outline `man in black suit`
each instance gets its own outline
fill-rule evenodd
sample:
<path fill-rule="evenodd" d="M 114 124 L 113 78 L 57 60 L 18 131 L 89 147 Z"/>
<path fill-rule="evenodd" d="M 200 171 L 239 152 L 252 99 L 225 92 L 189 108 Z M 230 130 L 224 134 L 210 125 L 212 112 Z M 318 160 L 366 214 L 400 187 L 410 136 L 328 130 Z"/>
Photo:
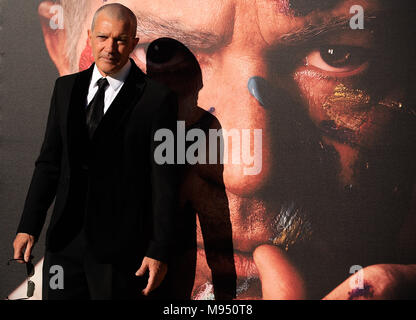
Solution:
<path fill-rule="evenodd" d="M 150 80 L 129 57 L 139 40 L 136 36 L 137 21 L 135 15 L 127 8 L 119 4 L 110 4 L 102 7 L 96 12 L 88 37 L 95 63 L 89 69 L 82 72 L 58 78 L 54 88 L 44 141 L 38 158 L 14 244 L 14 258 L 28 261 L 33 247 L 42 229 L 48 209 L 56 196 L 55 204 L 46 238 L 46 249 L 43 272 L 43 297 L 50 299 L 84 299 L 140 298 L 147 295 L 159 286 L 166 274 L 171 242 L 174 235 L 173 220 L 176 204 L 177 179 L 173 165 L 158 165 L 154 158 L 154 151 L 157 145 L 153 138 L 156 131 L 161 128 L 175 130 L 177 109 L 176 96 L 165 87 Z M 64 289 L 50 285 L 51 269 L 54 265 L 62 266 L 64 273 Z"/>

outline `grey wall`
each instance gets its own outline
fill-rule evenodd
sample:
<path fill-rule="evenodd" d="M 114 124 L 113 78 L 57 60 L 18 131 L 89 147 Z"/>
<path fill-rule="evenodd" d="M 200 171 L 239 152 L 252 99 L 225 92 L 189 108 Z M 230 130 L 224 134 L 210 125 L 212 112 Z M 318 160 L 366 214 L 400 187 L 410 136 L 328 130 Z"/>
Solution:
<path fill-rule="evenodd" d="M 37 12 L 39 0 L 0 0 L 0 148 L 0 299 L 2 299 L 24 279 L 24 268 L 10 267 L 6 265 L 7 260 L 13 256 L 12 244 L 37 155 L 42 141 L 49 105 L 50 96 L 53 88 L 54 80 L 58 75 L 55 67 L 50 60 L 44 43 Z M 35 263 L 43 256 L 45 229 L 33 253 Z"/>

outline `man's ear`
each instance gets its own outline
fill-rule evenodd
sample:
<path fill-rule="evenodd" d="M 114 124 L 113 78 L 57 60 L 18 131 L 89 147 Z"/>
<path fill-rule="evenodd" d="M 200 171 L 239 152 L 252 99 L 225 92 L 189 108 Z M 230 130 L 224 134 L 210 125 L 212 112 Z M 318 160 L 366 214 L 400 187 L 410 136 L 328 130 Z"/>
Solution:
<path fill-rule="evenodd" d="M 133 41 L 132 46 L 130 50 L 130 54 L 132 54 L 136 48 L 138 44 L 139 40 L 139 37 L 138 39 L 137 37 L 133 39 Z"/>
<path fill-rule="evenodd" d="M 69 59 L 66 56 L 66 47 L 65 49 L 66 39 L 65 28 L 59 24 L 63 22 L 56 21 L 59 16 L 59 8 L 54 2 L 48 1 L 44 1 L 40 3 L 38 8 L 38 12 L 44 37 L 45 44 L 52 60 L 56 66 L 60 75 L 65 75 L 70 73 Z"/>
<path fill-rule="evenodd" d="M 88 28 L 87 35 L 87 45 L 90 47 L 92 47 L 91 38 L 92 40 L 92 31 L 89 29 Z"/>
<path fill-rule="evenodd" d="M 136 48 L 139 42 L 140 38 L 136 37 L 135 39 L 134 37 L 134 49 L 133 50 Z"/>

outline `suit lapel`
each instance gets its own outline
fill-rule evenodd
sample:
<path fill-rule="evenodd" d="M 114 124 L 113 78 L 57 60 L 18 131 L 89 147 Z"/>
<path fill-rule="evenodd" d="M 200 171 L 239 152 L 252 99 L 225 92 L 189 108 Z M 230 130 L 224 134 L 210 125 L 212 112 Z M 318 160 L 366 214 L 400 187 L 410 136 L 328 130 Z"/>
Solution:
<path fill-rule="evenodd" d="M 79 149 L 80 144 L 85 140 L 85 135 L 87 131 L 85 121 L 85 111 L 87 95 L 90 82 L 94 66 L 94 63 L 90 68 L 77 74 L 73 86 L 70 97 L 70 101 L 68 109 L 67 122 L 68 151 L 68 153 L 70 160 L 74 160 L 74 156 L 79 156 L 80 151 L 74 152 Z"/>
<path fill-rule="evenodd" d="M 113 135 L 124 126 L 122 125 L 128 116 L 133 107 L 141 97 L 145 86 L 145 75 L 135 64 L 133 60 L 132 61 L 131 68 L 128 76 L 122 88 L 108 109 L 94 133 L 92 139 L 93 143 L 97 141 L 97 139 L 101 140 Z"/>

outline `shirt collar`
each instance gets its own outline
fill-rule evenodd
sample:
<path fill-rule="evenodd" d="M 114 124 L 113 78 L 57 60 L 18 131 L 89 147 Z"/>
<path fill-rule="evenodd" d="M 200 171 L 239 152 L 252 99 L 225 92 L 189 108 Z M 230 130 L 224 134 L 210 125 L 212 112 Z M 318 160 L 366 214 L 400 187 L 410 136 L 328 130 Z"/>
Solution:
<path fill-rule="evenodd" d="M 110 85 L 114 91 L 117 91 L 119 88 L 125 81 L 128 75 L 131 68 L 131 62 L 129 59 L 126 64 L 115 74 L 106 77 Z M 91 80 L 92 87 L 98 86 L 97 81 L 103 77 L 95 64 Z"/>

